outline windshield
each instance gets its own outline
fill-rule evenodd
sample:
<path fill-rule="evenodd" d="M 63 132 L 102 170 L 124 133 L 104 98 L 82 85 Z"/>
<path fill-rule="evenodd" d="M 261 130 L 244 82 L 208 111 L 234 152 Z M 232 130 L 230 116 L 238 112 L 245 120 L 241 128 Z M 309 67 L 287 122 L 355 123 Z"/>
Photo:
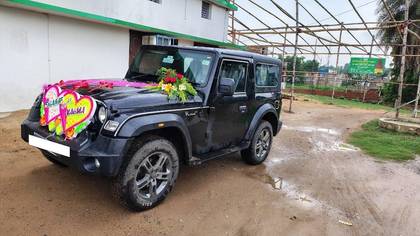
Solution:
<path fill-rule="evenodd" d="M 154 82 L 158 82 L 158 77 L 154 74 L 162 67 L 174 69 L 179 73 L 183 74 L 193 85 L 201 87 L 207 85 L 208 77 L 213 60 L 213 55 L 209 53 L 178 49 L 146 49 L 141 51 L 136 57 L 126 77 L 128 80 L 141 81 L 145 82 L 149 81 Z"/>

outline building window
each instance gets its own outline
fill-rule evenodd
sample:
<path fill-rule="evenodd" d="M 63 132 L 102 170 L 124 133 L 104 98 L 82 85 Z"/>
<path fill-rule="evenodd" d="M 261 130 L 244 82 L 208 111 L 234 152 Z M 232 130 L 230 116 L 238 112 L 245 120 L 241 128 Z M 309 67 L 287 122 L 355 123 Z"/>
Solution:
<path fill-rule="evenodd" d="M 201 17 L 205 19 L 210 19 L 211 17 L 211 4 L 205 1 L 202 1 Z"/>
<path fill-rule="evenodd" d="M 148 0 L 159 4 L 161 3 L 161 0 Z"/>
<path fill-rule="evenodd" d="M 174 38 L 161 35 L 157 35 L 156 38 L 156 45 L 168 46 L 169 45 L 178 45 L 178 40 Z"/>

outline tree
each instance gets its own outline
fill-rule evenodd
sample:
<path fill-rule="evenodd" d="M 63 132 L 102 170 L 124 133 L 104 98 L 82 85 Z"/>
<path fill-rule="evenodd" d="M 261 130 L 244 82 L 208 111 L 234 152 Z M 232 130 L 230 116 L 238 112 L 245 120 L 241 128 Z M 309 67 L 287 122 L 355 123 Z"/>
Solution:
<path fill-rule="evenodd" d="M 309 72 L 317 72 L 319 68 L 319 62 L 315 60 L 308 60 L 303 63 L 303 70 Z"/>
<path fill-rule="evenodd" d="M 303 83 L 306 72 L 317 72 L 319 68 L 319 62 L 315 60 L 306 60 L 306 62 L 304 57 L 299 57 L 299 55 L 296 59 L 296 83 Z M 292 77 L 293 66 L 294 58 L 293 56 L 288 56 L 282 61 L 287 64 L 287 71 L 289 71 L 287 74 L 287 81 L 291 81 Z M 278 58 L 282 59 L 281 57 Z"/>
<path fill-rule="evenodd" d="M 404 83 L 417 84 L 420 65 L 420 57 L 406 57 L 406 70 L 404 76 Z M 379 30 L 378 35 L 382 43 L 391 44 L 402 44 L 402 31 L 403 27 L 393 27 L 391 28 L 386 28 Z M 405 0 L 383 0 L 389 7 L 391 13 L 398 22 L 404 20 Z M 384 100 L 387 102 L 394 102 L 398 93 L 398 84 L 390 84 L 384 87 Z M 392 20 L 383 1 L 379 1 L 377 10 L 379 22 L 388 21 L 392 21 Z M 409 19 L 420 19 L 420 4 L 418 0 L 411 0 L 409 8 Z M 393 67 L 391 71 L 391 80 L 395 82 L 398 80 L 401 66 L 401 57 L 393 57 Z M 414 99 L 416 95 L 416 86 L 406 86 L 403 90 L 403 103 Z M 420 41 L 417 37 L 410 33 L 409 32 L 407 43 L 409 45 L 419 45 Z M 407 47 L 407 54 L 416 55 L 420 54 L 419 47 Z M 402 50 L 402 46 L 391 46 L 392 54 L 401 54 Z M 409 25 L 409 29 L 420 35 L 420 27 L 414 24 Z"/>

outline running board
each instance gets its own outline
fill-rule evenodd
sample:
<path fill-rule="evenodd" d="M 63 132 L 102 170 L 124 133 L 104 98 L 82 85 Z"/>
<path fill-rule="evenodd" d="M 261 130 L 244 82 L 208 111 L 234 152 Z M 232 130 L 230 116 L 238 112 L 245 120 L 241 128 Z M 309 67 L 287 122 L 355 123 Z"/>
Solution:
<path fill-rule="evenodd" d="M 199 165 L 203 163 L 204 162 L 214 159 L 243 150 L 244 149 L 248 148 L 249 144 L 249 142 L 244 142 L 239 145 L 234 147 L 231 147 L 212 152 L 210 152 L 205 154 L 192 156 L 192 157 L 188 163 L 188 165 L 193 166 Z"/>

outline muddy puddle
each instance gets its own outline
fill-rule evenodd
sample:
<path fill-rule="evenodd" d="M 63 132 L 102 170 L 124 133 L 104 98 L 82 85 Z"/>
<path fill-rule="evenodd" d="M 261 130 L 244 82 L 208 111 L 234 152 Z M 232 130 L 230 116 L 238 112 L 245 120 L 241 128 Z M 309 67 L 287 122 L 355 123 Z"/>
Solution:
<path fill-rule="evenodd" d="M 304 133 L 309 136 L 309 140 L 313 147 L 312 151 L 317 152 L 342 151 L 359 151 L 358 148 L 346 143 L 342 140 L 343 134 L 342 130 L 336 129 L 319 127 L 311 126 L 284 126 L 285 129 L 294 131 Z"/>
<path fill-rule="evenodd" d="M 323 201 L 315 198 L 310 193 L 303 190 L 291 182 L 281 177 L 272 177 L 273 173 L 269 174 L 269 170 L 266 170 L 266 173 L 262 173 L 258 174 L 259 171 L 248 172 L 248 176 L 258 180 L 266 184 L 269 190 L 279 194 L 279 196 L 286 198 L 288 202 L 292 205 L 305 209 L 309 209 L 321 212 L 326 211 L 331 215 L 338 217 L 344 217 L 346 214 L 339 209 L 334 207 Z M 272 203 L 275 206 L 282 207 L 285 202 L 277 201 Z"/>
<path fill-rule="evenodd" d="M 299 149 L 292 155 L 271 155 L 269 159 L 265 162 L 265 170 L 261 171 L 262 174 L 251 174 L 251 177 L 256 178 L 269 186 L 270 190 L 278 193 L 289 200 L 293 204 L 302 208 L 309 208 L 312 210 L 326 211 L 330 214 L 340 217 L 347 215 L 344 212 L 322 200 L 315 198 L 309 190 L 305 189 L 282 177 L 281 173 L 280 173 L 277 168 L 291 160 L 305 159 L 305 154 L 299 155 Z M 310 145 L 310 153 L 313 153 L 307 158 L 322 158 L 324 153 L 334 153 L 357 152 L 359 149 L 343 141 L 343 131 L 339 129 L 311 126 L 292 126 L 286 125 L 282 128 L 289 131 L 299 133 L 296 135 L 306 140 Z"/>

